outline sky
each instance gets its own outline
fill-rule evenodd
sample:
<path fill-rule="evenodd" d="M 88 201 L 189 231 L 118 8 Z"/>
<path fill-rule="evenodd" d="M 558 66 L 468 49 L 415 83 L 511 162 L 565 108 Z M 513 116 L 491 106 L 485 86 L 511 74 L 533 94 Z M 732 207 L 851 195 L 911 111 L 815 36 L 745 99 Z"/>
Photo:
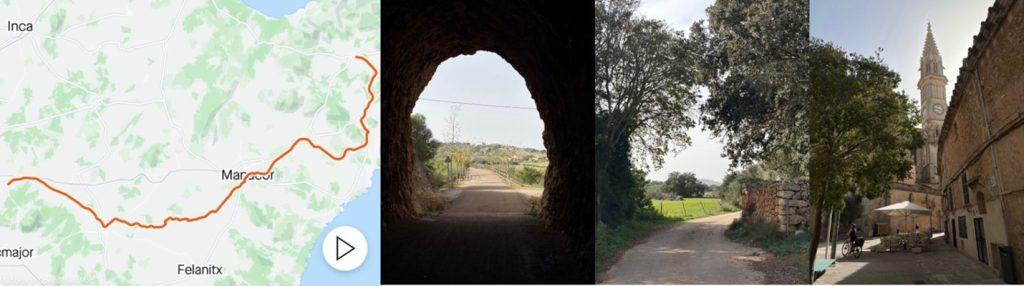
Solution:
<path fill-rule="evenodd" d="M 906 0 L 902 1 L 880 0 L 845 1 L 811 0 L 810 35 L 836 44 L 847 51 L 865 55 L 873 55 L 878 48 L 882 48 L 881 56 L 886 64 L 900 75 L 901 82 L 897 90 L 903 90 L 915 103 L 920 101 L 920 93 L 915 86 L 921 74 L 918 70 L 925 39 L 927 23 L 931 22 L 934 37 L 944 65 L 944 74 L 948 80 L 946 91 L 947 103 L 951 97 L 962 61 L 973 42 L 973 36 L 979 32 L 981 22 L 987 17 L 987 8 L 993 4 L 994 0 Z"/>
<path fill-rule="evenodd" d="M 665 162 L 662 168 L 648 171 L 647 179 L 662 181 L 666 179 L 671 172 L 678 172 L 682 173 L 691 172 L 698 178 L 707 179 L 720 182 L 729 170 L 730 159 L 722 157 L 724 144 L 703 129 L 703 125 L 699 124 L 687 132 L 691 139 L 691 144 L 675 154 L 668 154 L 665 158 Z M 712 4 L 714 0 L 648 0 L 641 2 L 638 12 L 645 17 L 664 21 L 676 30 L 688 30 L 693 22 L 707 19 L 705 9 Z"/>
<path fill-rule="evenodd" d="M 543 124 L 523 78 L 514 68 L 498 55 L 490 52 L 478 52 L 473 55 L 455 57 L 442 62 L 420 96 L 413 111 L 426 117 L 427 126 L 438 140 L 445 141 L 449 133 L 448 120 L 455 108 L 455 116 L 458 127 L 458 141 L 474 143 L 496 143 L 544 150 L 542 138 Z M 466 103 L 517 107 L 521 108 L 502 108 L 424 100 L 429 99 Z"/>
<path fill-rule="evenodd" d="M 849 52 L 871 55 L 881 47 L 884 62 L 901 76 L 902 81 L 898 89 L 904 91 L 916 103 L 919 99 L 919 91 L 915 88 L 919 75 L 918 69 L 928 21 L 932 23 L 933 33 L 945 68 L 944 72 L 949 81 L 946 97 L 948 103 L 962 61 L 987 14 L 987 8 L 992 5 L 993 0 L 904 0 L 900 1 L 880 0 L 842 1 L 822 0 L 811 0 L 810 35 L 835 43 Z M 728 171 L 729 160 L 721 156 L 723 144 L 699 125 L 688 132 L 693 144 L 674 155 L 666 156 L 663 167 L 648 173 L 647 179 L 663 180 L 672 172 L 694 172 L 697 177 L 720 181 Z M 638 12 L 646 17 L 666 21 L 675 29 L 688 29 L 693 22 L 707 18 L 704 9 L 712 4 L 714 0 L 649 0 L 642 2 Z"/>
<path fill-rule="evenodd" d="M 902 81 L 899 87 L 915 101 L 920 97 L 915 83 L 919 77 L 918 66 L 925 35 L 926 24 L 931 20 L 935 38 L 945 66 L 945 74 L 949 81 L 947 88 L 947 102 L 951 95 L 961 61 L 986 15 L 992 0 L 908 0 L 900 1 L 878 0 L 845 1 L 811 0 L 811 35 L 833 42 L 848 51 L 871 56 L 878 48 L 882 48 L 882 56 L 886 64 L 901 75 Z M 480 52 L 474 55 L 453 58 L 443 62 L 420 97 L 463 102 L 536 108 L 523 79 L 509 64 L 494 53 Z M 445 125 L 452 106 L 457 106 L 457 121 L 460 126 L 460 141 L 498 143 L 543 149 L 541 134 L 544 126 L 536 110 L 461 105 L 420 100 L 413 111 L 427 116 L 427 125 L 439 139 L 447 133 Z M 670 172 L 694 172 L 698 178 L 720 181 L 729 170 L 729 160 L 722 157 L 722 142 L 698 126 L 688 131 L 692 144 L 679 152 L 666 156 L 663 168 L 649 171 L 648 179 L 665 180 Z M 706 18 L 705 10 L 714 0 L 648 0 L 641 2 L 638 12 L 645 17 L 662 20 L 677 30 L 686 30 L 693 22 Z"/>

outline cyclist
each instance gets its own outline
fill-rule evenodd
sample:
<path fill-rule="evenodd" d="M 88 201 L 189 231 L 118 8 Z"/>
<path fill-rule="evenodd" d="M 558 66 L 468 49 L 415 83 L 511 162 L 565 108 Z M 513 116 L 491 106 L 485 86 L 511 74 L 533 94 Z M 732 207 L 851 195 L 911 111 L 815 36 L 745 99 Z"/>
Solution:
<path fill-rule="evenodd" d="M 850 245 L 854 245 L 855 242 L 858 237 L 858 231 L 856 225 L 854 225 L 856 224 L 852 225 L 850 230 L 848 233 L 848 241 Z"/>

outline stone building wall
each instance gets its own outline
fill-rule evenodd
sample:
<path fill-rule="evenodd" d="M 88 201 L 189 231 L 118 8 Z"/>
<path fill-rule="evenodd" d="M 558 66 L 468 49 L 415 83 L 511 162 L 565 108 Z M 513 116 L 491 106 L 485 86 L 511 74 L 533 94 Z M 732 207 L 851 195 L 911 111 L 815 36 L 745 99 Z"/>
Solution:
<path fill-rule="evenodd" d="M 1024 96 L 1024 81 L 1020 80 L 1024 74 L 1024 45 L 1019 44 L 1024 40 L 1024 0 L 996 0 L 963 62 L 939 140 L 940 191 L 943 195 L 944 224 L 949 226 L 951 241 L 960 252 L 1001 272 L 1014 271 L 1020 284 L 1024 277 L 1024 207 L 1024 149 Z M 1002 269 L 998 248 L 1011 247 L 1015 269 Z"/>
<path fill-rule="evenodd" d="M 882 236 L 892 234 L 898 231 L 905 232 L 912 232 L 917 225 L 924 232 L 942 232 L 944 228 L 942 212 L 942 196 L 918 184 L 893 183 L 892 188 L 886 195 L 873 199 L 864 198 L 861 205 L 862 213 L 860 217 L 854 221 L 869 236 Z M 916 215 L 912 217 L 890 216 L 874 210 L 879 208 L 904 201 L 908 201 L 931 210 L 931 215 Z"/>
<path fill-rule="evenodd" d="M 786 231 L 806 230 L 809 222 L 811 210 L 808 200 L 808 194 L 807 186 L 803 184 L 772 182 L 745 186 L 742 191 L 743 199 L 744 220 L 749 221 L 762 220 L 773 224 Z"/>

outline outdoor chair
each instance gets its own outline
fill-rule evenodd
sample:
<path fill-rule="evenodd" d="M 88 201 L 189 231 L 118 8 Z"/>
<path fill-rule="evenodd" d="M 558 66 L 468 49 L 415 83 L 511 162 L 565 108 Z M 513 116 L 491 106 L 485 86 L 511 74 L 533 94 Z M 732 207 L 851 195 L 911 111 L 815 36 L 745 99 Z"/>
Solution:
<path fill-rule="evenodd" d="M 913 234 L 909 239 L 909 246 L 910 248 L 919 247 L 923 250 L 927 250 L 929 242 L 930 242 L 927 236 L 927 234 Z"/>
<path fill-rule="evenodd" d="M 895 236 L 886 236 L 881 238 L 881 241 L 879 245 L 880 250 L 887 252 L 895 251 L 900 249 L 900 241 L 899 237 Z"/>

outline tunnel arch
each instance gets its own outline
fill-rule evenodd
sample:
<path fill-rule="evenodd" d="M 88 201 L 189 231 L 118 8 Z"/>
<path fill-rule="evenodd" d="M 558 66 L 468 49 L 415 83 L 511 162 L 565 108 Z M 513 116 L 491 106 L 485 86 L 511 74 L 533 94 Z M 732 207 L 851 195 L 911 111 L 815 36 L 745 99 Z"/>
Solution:
<path fill-rule="evenodd" d="M 544 124 L 543 139 L 549 160 L 541 203 L 541 217 L 548 227 L 568 234 L 575 250 L 581 255 L 592 257 L 594 233 L 593 68 L 593 13 L 580 13 L 553 1 L 465 1 L 410 1 L 385 5 L 382 9 L 383 24 L 382 69 L 382 116 L 386 123 L 382 127 L 383 224 L 386 230 L 388 224 L 415 217 L 412 201 L 413 179 L 413 155 L 409 123 L 415 103 L 441 63 L 458 55 L 472 55 L 479 51 L 493 52 L 509 63 L 524 79 Z"/>

